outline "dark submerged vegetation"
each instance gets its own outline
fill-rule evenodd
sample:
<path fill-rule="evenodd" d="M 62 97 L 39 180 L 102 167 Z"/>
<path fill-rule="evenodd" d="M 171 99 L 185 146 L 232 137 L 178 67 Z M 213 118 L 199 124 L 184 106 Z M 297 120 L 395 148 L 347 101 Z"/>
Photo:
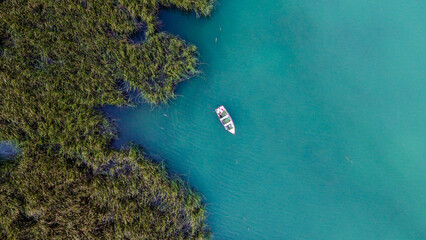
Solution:
<path fill-rule="evenodd" d="M 147 102 L 153 104 L 165 103 L 174 96 L 174 89 L 179 82 L 197 73 L 196 48 L 175 36 L 157 31 L 157 15 L 160 7 L 174 7 L 208 17 L 214 2 L 210 0 L 136 0 L 76 1 L 6 0 L 0 2 L 0 139 L 17 142 L 21 151 L 15 160 L 0 163 L 0 239 L 95 238 L 120 239 L 195 239 L 208 237 L 204 209 L 200 197 L 178 179 L 171 179 L 162 166 L 152 163 L 137 146 L 121 151 L 110 149 L 109 145 L 116 134 L 115 128 L 96 108 L 105 105 L 130 105 L 129 95 L 120 89 L 119 82 L 123 81 L 134 90 L 138 90 Z M 141 29 L 145 30 L 146 40 L 140 44 L 132 43 L 130 36 Z"/>

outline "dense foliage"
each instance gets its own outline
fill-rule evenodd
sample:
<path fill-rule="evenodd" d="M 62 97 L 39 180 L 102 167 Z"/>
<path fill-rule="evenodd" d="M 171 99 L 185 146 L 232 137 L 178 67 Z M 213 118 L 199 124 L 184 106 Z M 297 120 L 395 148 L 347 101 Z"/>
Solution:
<path fill-rule="evenodd" d="M 96 169 L 83 165 L 76 164 L 74 159 L 50 152 L 25 153 L 18 165 L 4 167 L 3 171 L 9 168 L 16 168 L 16 170 L 3 173 L 0 186 L 0 239 L 56 239 L 60 238 L 89 239 L 97 238 L 104 239 L 172 239 L 201 238 L 205 237 L 204 226 L 204 212 L 199 196 L 193 193 L 178 180 L 170 180 L 164 170 L 144 157 L 138 149 L 133 148 L 127 151 L 111 153 L 107 162 Z"/>
<path fill-rule="evenodd" d="M 212 9 L 213 0 L 136 0 L 74 1 L 6 0 L 0 3 L 0 139 L 17 142 L 22 152 L 14 162 L 0 163 L 0 238 L 79 238 L 154 239 L 199 238 L 206 236 L 203 207 L 198 196 L 176 180 L 170 180 L 162 168 L 152 163 L 140 152 L 134 149 L 122 152 L 109 149 L 110 142 L 116 134 L 115 129 L 96 107 L 105 105 L 129 105 L 129 99 L 123 87 L 138 90 L 147 102 L 154 104 L 163 103 L 174 97 L 174 88 L 181 81 L 197 73 L 196 49 L 177 37 L 158 31 L 156 17 L 161 6 L 195 11 L 199 15 L 208 15 Z M 146 40 L 140 44 L 134 43 L 129 36 L 145 29 Z"/>

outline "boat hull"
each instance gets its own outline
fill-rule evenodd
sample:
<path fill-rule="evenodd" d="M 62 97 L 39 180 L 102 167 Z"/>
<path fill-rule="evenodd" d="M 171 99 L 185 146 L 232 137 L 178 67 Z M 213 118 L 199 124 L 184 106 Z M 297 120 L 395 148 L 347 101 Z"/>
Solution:
<path fill-rule="evenodd" d="M 230 115 L 224 106 L 222 105 L 215 109 L 215 111 L 220 121 L 225 129 L 226 130 L 232 134 L 235 134 L 235 126 L 233 121 Z"/>

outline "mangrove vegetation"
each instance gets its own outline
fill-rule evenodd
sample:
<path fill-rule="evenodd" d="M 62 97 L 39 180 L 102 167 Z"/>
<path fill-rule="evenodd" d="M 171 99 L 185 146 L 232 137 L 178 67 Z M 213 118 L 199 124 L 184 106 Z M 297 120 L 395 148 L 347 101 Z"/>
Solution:
<path fill-rule="evenodd" d="M 131 105 L 129 90 L 137 91 L 149 104 L 162 104 L 174 97 L 174 89 L 178 83 L 197 74 L 197 54 L 196 47 L 175 36 L 159 31 L 157 15 L 161 7 L 171 7 L 194 12 L 199 16 L 208 16 L 213 8 L 213 0 L 96 0 L 78 1 L 6 0 L 0 2 L 0 140 L 17 143 L 20 151 L 13 161 L 0 161 L 0 239 L 201 239 L 210 236 L 205 221 L 205 212 L 200 196 L 179 180 L 168 175 L 163 166 L 152 162 L 138 146 L 131 146 L 123 150 L 111 149 L 110 145 L 117 132 L 115 127 L 98 109 L 105 105 Z M 141 43 L 132 42 L 131 36 L 140 31 L 145 31 L 145 40 Z"/>

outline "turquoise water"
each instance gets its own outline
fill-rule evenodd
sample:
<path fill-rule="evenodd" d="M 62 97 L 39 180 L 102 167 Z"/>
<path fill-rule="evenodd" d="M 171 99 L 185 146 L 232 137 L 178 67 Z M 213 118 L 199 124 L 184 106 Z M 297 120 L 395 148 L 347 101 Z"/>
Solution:
<path fill-rule="evenodd" d="M 196 19 L 194 15 L 184 15 L 176 11 L 163 11 L 160 18 L 163 22 L 162 29 L 178 35 L 199 47 L 204 75 L 182 83 L 177 90 L 179 97 L 167 106 L 155 108 L 142 104 L 134 108 L 108 108 L 107 112 L 117 121 L 121 137 L 114 143 L 118 146 L 133 140 L 142 145 L 159 161 L 165 161 L 171 171 L 181 176 L 204 195 L 209 214 L 207 218 L 216 239 L 426 239 L 426 2 L 422 0 L 400 1 L 356 0 L 326 1 L 289 0 L 285 1 L 229 1 L 221 1 L 210 19 Z M 220 124 L 213 109 L 221 104 L 226 105 L 236 125 L 236 136 L 227 133 Z"/>

